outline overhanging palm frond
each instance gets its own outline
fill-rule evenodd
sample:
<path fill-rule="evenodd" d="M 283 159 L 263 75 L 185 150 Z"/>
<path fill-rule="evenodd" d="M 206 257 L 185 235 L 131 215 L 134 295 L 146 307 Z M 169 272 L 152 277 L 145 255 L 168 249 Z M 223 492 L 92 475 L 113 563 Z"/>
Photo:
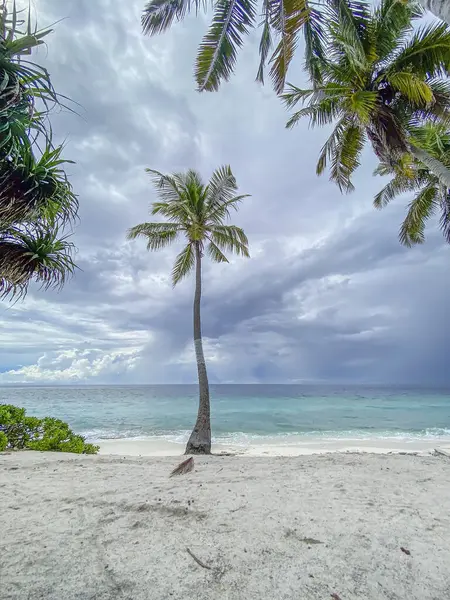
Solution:
<path fill-rule="evenodd" d="M 174 264 L 172 272 L 172 281 L 174 287 L 176 285 L 191 272 L 195 264 L 195 255 L 194 248 L 192 243 L 188 243 L 182 251 L 178 255 Z"/>
<path fill-rule="evenodd" d="M 446 241 L 450 244 L 450 190 L 446 189 L 442 191 L 442 196 L 440 202 L 441 214 L 439 224 Z"/>
<path fill-rule="evenodd" d="M 386 77 L 393 89 L 399 92 L 414 105 L 423 106 L 432 103 L 434 99 L 433 92 L 428 83 L 413 73 L 406 71 L 401 71 L 397 72 L 391 72 L 386 74 Z"/>
<path fill-rule="evenodd" d="M 205 0 L 151 0 L 145 7 L 141 19 L 142 26 L 144 34 L 154 35 L 166 31 L 172 24 L 174 20 L 178 21 L 182 20 L 191 9 L 193 5 L 197 14 L 201 7 L 206 11 L 207 3 Z"/>
<path fill-rule="evenodd" d="M 437 190 L 435 185 L 429 185 L 419 192 L 410 204 L 407 215 L 400 229 L 399 235 L 399 239 L 402 244 L 409 247 L 416 244 L 420 244 L 424 242 L 424 233 L 426 222 L 433 214 L 437 207 Z"/>
<path fill-rule="evenodd" d="M 309 75 L 311 81 L 316 85 L 321 84 L 323 80 L 322 73 L 322 66 L 325 61 L 325 47 L 326 43 L 323 23 L 325 18 L 323 13 L 316 9 L 310 8 L 308 13 L 308 17 L 305 21 L 303 28 L 305 43 L 305 68 Z"/>
<path fill-rule="evenodd" d="M 307 0 L 279 0 L 276 2 L 272 2 L 270 6 L 271 15 L 270 22 L 272 27 L 278 35 L 279 41 L 277 46 L 270 60 L 271 65 L 270 74 L 273 82 L 273 86 L 277 94 L 281 94 L 284 89 L 287 73 L 298 43 L 299 32 L 309 17 L 308 4 Z"/>
<path fill-rule="evenodd" d="M 262 28 L 262 32 L 260 40 L 259 48 L 260 62 L 256 78 L 260 83 L 264 84 L 264 72 L 270 50 L 273 44 L 271 28 L 271 0 L 263 0 L 263 8 L 262 12 L 263 20 L 261 24 Z"/>
<path fill-rule="evenodd" d="M 327 96 L 315 104 L 310 103 L 307 107 L 301 109 L 292 115 L 286 124 L 286 128 L 293 128 L 303 117 L 309 117 L 310 123 L 310 127 L 321 126 L 332 123 L 338 116 L 341 110 L 341 101 L 336 97 Z"/>
<path fill-rule="evenodd" d="M 351 181 L 351 176 L 360 164 L 359 160 L 365 141 L 365 134 L 361 127 L 354 123 L 348 121 L 343 128 L 342 134 L 337 143 L 331 156 L 330 175 L 330 179 L 336 182 L 341 192 L 348 192 L 353 191 L 354 187 Z"/>
<path fill-rule="evenodd" d="M 433 23 L 421 27 L 404 46 L 393 60 L 389 66 L 389 70 L 393 73 L 406 71 L 412 68 L 415 74 L 424 77 L 428 75 L 436 75 L 445 76 L 446 72 L 446 68 L 450 63 L 450 29 L 446 23 Z"/>
<path fill-rule="evenodd" d="M 385 207 L 398 196 L 405 193 L 413 191 L 417 188 L 417 179 L 414 177 L 410 178 L 398 175 L 393 179 L 374 197 L 374 208 L 381 209 Z"/>
<path fill-rule="evenodd" d="M 407 37 L 412 30 L 412 20 L 420 17 L 423 12 L 416 2 L 392 0 L 383 0 L 375 9 L 375 13 L 374 25 L 372 29 L 372 39 L 374 46 L 374 50 L 379 58 L 384 59 L 390 56 L 398 47 L 399 43 L 406 42 Z"/>
<path fill-rule="evenodd" d="M 405 154 L 402 160 L 397 163 L 392 164 L 388 162 L 380 164 L 375 172 L 384 175 L 394 174 L 393 178 L 375 197 L 374 204 L 376 208 L 383 208 L 397 196 L 413 192 L 415 196 L 409 207 L 408 213 L 401 227 L 399 236 L 402 243 L 408 246 L 423 242 L 426 222 L 433 213 L 440 209 L 440 225 L 446 241 L 450 243 L 449 228 L 449 189 L 431 169 L 426 167 L 422 161 L 409 154 Z M 412 127 L 411 132 L 411 137 L 421 148 L 423 152 L 446 165 L 450 165 L 450 133 L 441 125 L 428 123 L 419 127 Z"/>
<path fill-rule="evenodd" d="M 243 44 L 243 37 L 255 23 L 256 5 L 255 0 L 218 0 L 215 4 L 215 12 L 212 23 L 201 44 L 196 62 L 195 75 L 199 91 L 217 91 L 222 80 L 228 81 L 236 63 L 237 51 Z"/>
<path fill-rule="evenodd" d="M 336 59 L 342 56 L 341 51 L 343 50 L 345 54 L 351 52 L 353 65 L 358 65 L 360 68 L 366 66 L 365 32 L 370 21 L 369 3 L 364 0 L 328 0 L 326 7 L 326 14 L 328 22 L 328 28 L 332 33 L 334 42 L 333 47 L 328 49 L 333 54 Z"/>

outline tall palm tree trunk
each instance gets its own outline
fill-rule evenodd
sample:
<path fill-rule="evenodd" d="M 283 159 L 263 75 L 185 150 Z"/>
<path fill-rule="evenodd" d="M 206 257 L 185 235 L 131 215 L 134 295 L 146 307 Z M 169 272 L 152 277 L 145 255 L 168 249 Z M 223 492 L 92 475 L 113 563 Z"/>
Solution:
<path fill-rule="evenodd" d="M 426 151 L 411 144 L 409 144 L 409 149 L 412 155 L 419 161 L 423 164 L 433 173 L 438 177 L 442 184 L 444 184 L 448 188 L 450 188 L 450 169 L 438 160 L 436 159 Z M 450 0 L 447 1 L 450 3 Z"/>
<path fill-rule="evenodd" d="M 450 24 L 450 0 L 419 0 L 423 7 L 428 10 L 432 13 L 437 17 L 449 24 Z"/>
<path fill-rule="evenodd" d="M 193 315 L 194 343 L 198 373 L 199 389 L 199 405 L 196 423 L 186 446 L 185 454 L 211 454 L 211 449 L 210 398 L 209 395 L 209 386 L 206 367 L 203 350 L 202 340 L 200 311 L 201 305 L 201 288 L 202 284 L 201 271 L 201 252 L 199 243 L 196 241 L 195 246 L 196 270 L 196 284 L 193 311 Z"/>

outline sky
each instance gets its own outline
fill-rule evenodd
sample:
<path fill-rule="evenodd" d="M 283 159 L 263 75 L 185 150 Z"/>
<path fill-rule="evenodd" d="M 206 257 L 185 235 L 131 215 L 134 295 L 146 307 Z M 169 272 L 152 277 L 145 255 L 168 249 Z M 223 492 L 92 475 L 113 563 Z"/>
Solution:
<path fill-rule="evenodd" d="M 126 241 L 126 229 L 148 219 L 148 205 L 156 199 L 146 167 L 169 173 L 195 167 L 207 181 L 215 167 L 230 163 L 241 193 L 252 194 L 232 218 L 249 236 L 251 259 L 232 258 L 229 264 L 205 264 L 202 308 L 204 345 L 211 383 L 358 383 L 450 385 L 449 252 L 435 222 L 428 225 L 426 245 L 407 250 L 399 244 L 397 235 L 409 198 L 400 198 L 382 212 L 372 208 L 373 197 L 386 181 L 372 175 L 376 162 L 368 148 L 354 180 L 356 191 L 344 197 L 326 176 L 315 176 L 316 159 L 329 131 L 309 128 L 306 120 L 293 130 L 284 129 L 288 114 L 271 89 L 255 82 L 258 60 L 258 37 L 251 36 L 240 55 L 235 76 L 216 93 L 197 93 L 192 70 L 197 46 L 207 26 L 206 16 L 191 17 L 162 36 L 148 38 L 141 34 L 140 16 L 145 0 L 64 0 L 34 0 L 40 27 L 59 21 L 36 57 L 50 71 L 55 88 L 79 104 L 78 115 L 62 112 L 52 116 L 55 138 L 66 143 L 65 156 L 75 161 L 67 170 L 80 202 L 79 221 L 74 236 L 80 270 L 61 292 L 44 292 L 32 286 L 24 302 L 0 303 L 0 383 L 77 384 L 187 383 L 196 381 L 192 334 L 193 277 L 172 288 L 170 270 L 179 246 L 148 254 L 143 241 Z M 288 77 L 294 84 L 306 86 L 300 51 Z"/>

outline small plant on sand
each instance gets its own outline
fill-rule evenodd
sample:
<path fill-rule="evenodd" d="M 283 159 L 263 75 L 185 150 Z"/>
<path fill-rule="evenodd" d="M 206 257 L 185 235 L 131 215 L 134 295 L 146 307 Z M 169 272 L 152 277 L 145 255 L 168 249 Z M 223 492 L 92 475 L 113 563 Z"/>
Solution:
<path fill-rule="evenodd" d="M 27 416 L 24 408 L 3 404 L 0 408 L 0 452 L 9 449 L 28 449 L 42 451 L 52 451 L 69 452 L 83 454 L 97 454 L 99 447 L 86 442 L 83 436 L 74 434 L 67 424 L 61 420 L 49 417 L 41 418 Z"/>

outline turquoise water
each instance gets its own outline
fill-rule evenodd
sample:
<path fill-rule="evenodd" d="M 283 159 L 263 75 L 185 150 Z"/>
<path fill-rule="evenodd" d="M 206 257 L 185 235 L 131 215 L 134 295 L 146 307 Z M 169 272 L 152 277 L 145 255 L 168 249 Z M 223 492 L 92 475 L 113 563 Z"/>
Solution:
<path fill-rule="evenodd" d="M 216 442 L 242 444 L 266 437 L 288 438 L 297 435 L 315 436 L 330 439 L 347 439 L 396 438 L 418 439 L 450 437 L 450 390 L 407 389 L 379 387 L 288 385 L 211 385 L 213 435 Z M 115 438 L 159 438 L 172 441 L 184 442 L 195 420 L 197 405 L 197 388 L 193 385 L 161 385 L 157 386 L 0 387 L 0 402 L 23 406 L 32 414 L 39 416 L 56 416 L 69 422 L 74 430 L 84 434 L 91 440 Z"/>

